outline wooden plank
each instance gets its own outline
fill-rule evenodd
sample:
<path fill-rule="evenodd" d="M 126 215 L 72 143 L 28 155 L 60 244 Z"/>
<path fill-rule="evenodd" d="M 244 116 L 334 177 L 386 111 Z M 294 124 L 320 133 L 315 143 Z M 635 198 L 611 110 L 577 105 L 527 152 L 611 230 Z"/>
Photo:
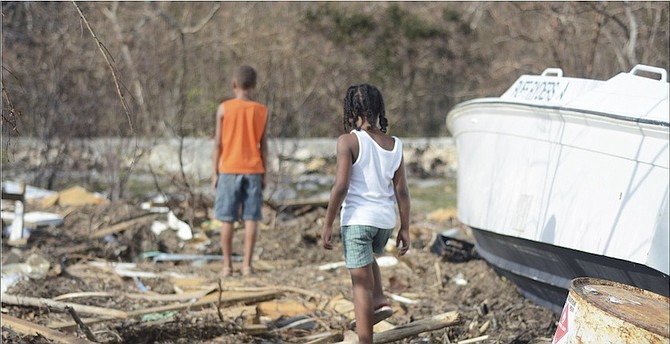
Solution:
<path fill-rule="evenodd" d="M 89 192 L 84 188 L 80 186 L 75 186 L 59 192 L 58 204 L 63 206 L 72 205 L 77 206 L 109 203 L 109 200 L 95 194 Z"/>
<path fill-rule="evenodd" d="M 191 277 L 183 278 L 171 277 L 170 281 L 172 285 L 181 289 L 200 289 L 205 284 L 209 289 L 210 285 L 206 283 L 209 283 L 209 279 L 202 277 Z M 210 284 L 213 285 L 215 284 Z"/>
<path fill-rule="evenodd" d="M 274 210 L 285 210 L 288 208 L 292 208 L 308 206 L 319 207 L 326 208 L 330 199 L 324 198 L 320 199 L 300 199 L 288 200 L 281 202 L 271 202 L 267 201 L 266 204 L 270 206 Z"/>
<path fill-rule="evenodd" d="M 460 323 L 460 314 L 455 311 L 444 313 L 403 325 L 390 330 L 374 334 L 373 339 L 373 343 L 377 344 L 394 342 L 406 338 L 417 335 L 421 333 L 437 330 L 446 327 L 455 325 Z M 357 338 L 354 333 L 350 331 L 346 331 L 342 342 L 338 342 L 337 344 L 342 344 L 357 343 Z"/>
<path fill-rule="evenodd" d="M 248 306 L 238 306 L 228 307 L 221 309 L 221 315 L 226 318 L 236 318 L 245 317 L 256 321 L 257 315 L 257 308 L 253 304 Z M 200 315 L 211 314 L 218 314 L 218 310 L 212 307 L 204 308 L 201 310 L 188 313 L 196 316 Z"/>
<path fill-rule="evenodd" d="M 66 321 L 62 322 L 48 322 L 47 327 L 51 329 L 58 330 L 72 331 L 76 329 L 79 325 L 74 321 Z M 95 318 L 80 318 L 81 322 L 86 325 L 91 325 L 103 322 L 119 320 L 118 318 L 110 317 L 97 317 Z"/>
<path fill-rule="evenodd" d="M 219 301 L 219 293 L 215 292 L 204 296 L 197 301 L 190 303 L 182 303 L 164 306 L 154 307 L 139 310 L 127 313 L 129 317 L 139 316 L 152 313 L 159 313 L 174 310 L 182 310 L 188 308 L 195 308 L 212 303 L 217 304 Z M 222 293 L 221 298 L 221 304 L 246 303 L 252 303 L 264 301 L 272 299 L 282 294 L 281 292 L 273 291 L 268 291 L 264 292 L 252 293 L 226 292 Z"/>
<path fill-rule="evenodd" d="M 243 303 L 248 304 L 271 300 L 283 294 L 283 291 L 271 290 L 266 291 L 256 292 L 223 292 L 221 295 L 221 302 L 224 304 Z M 195 302 L 194 306 L 199 306 L 211 303 L 219 303 L 219 293 L 213 292 L 203 297 L 196 302 Z"/>
<path fill-rule="evenodd" d="M 246 333 L 247 335 L 254 336 L 259 336 L 267 334 L 269 330 L 267 326 L 262 324 L 251 324 L 253 325 L 248 325 L 243 328 L 242 327 L 242 332 Z"/>
<path fill-rule="evenodd" d="M 112 293 L 106 292 L 76 292 L 74 293 L 69 293 L 60 295 L 53 298 L 52 300 L 56 301 L 60 301 L 68 299 L 87 297 L 114 297 L 119 296 Z"/>
<path fill-rule="evenodd" d="M 248 318 L 248 322 L 252 322 L 256 320 L 257 314 L 256 306 L 250 305 L 252 306 L 239 306 L 226 308 L 221 310 L 223 316 L 227 318 L 238 318 L 243 317 Z M 51 322 L 47 324 L 47 327 L 52 329 L 67 330 L 67 331 L 77 329 L 77 324 L 73 321 L 67 321 L 63 322 Z M 82 318 L 82 323 L 89 325 L 109 321 L 117 320 L 116 318 L 106 317 L 99 318 Z M 210 308 L 206 308 L 192 313 L 196 314 L 218 314 L 217 309 Z"/>
<path fill-rule="evenodd" d="M 481 336 L 465 340 L 459 341 L 458 340 L 457 344 L 471 344 L 478 343 L 489 339 L 489 335 L 483 335 L 485 336 Z"/>
<path fill-rule="evenodd" d="M 19 238 L 21 239 L 11 240 L 6 240 L 5 242 L 8 246 L 17 247 L 25 247 L 27 244 L 27 239 L 25 238 Z"/>
<path fill-rule="evenodd" d="M 276 319 L 283 316 L 291 317 L 314 312 L 317 308 L 315 306 L 288 299 L 282 299 L 280 300 L 274 300 L 258 303 L 257 306 L 258 312 L 262 315 L 267 316 L 273 319 Z"/>
<path fill-rule="evenodd" d="M 180 311 L 186 309 L 193 309 L 210 304 L 219 304 L 219 292 L 214 292 L 204 296 L 195 302 L 179 303 L 162 306 L 146 308 L 126 313 L 128 317 L 135 317 L 153 313 L 160 313 L 168 311 Z M 263 292 L 246 293 L 234 292 L 224 292 L 221 296 L 221 303 L 225 305 L 236 303 L 252 303 L 270 300 L 282 294 L 280 291 L 267 291 Z M 71 329 L 78 325 L 73 321 L 70 322 L 63 322 L 48 324 L 51 329 Z M 106 321 L 116 320 L 115 318 L 105 317 L 103 318 L 92 318 L 82 319 L 82 322 L 87 325 L 93 324 Z"/>
<path fill-rule="evenodd" d="M 99 307 L 64 302 L 56 301 L 50 299 L 11 295 L 7 294 L 2 294 L 2 303 L 22 306 L 47 307 L 61 311 L 66 312 L 65 307 L 72 307 L 77 313 L 99 315 L 109 316 L 120 319 L 125 319 L 129 316 L 126 312 L 114 309 Z"/>
<path fill-rule="evenodd" d="M 131 227 L 138 225 L 144 225 L 152 222 L 157 219 L 160 215 L 149 213 L 150 214 L 145 214 L 140 217 L 136 218 L 126 221 L 101 229 L 91 234 L 90 238 L 94 239 L 103 237 L 107 235 L 123 231 Z"/>
<path fill-rule="evenodd" d="M 300 294 L 318 300 L 328 299 L 326 295 L 313 291 L 295 287 L 289 286 L 273 286 L 271 287 L 224 287 L 223 290 L 226 291 L 277 291 L 290 292 Z"/>
<path fill-rule="evenodd" d="M 422 333 L 437 330 L 446 327 L 455 325 L 460 323 L 460 314 L 456 311 L 444 313 L 403 325 L 390 330 L 378 333 L 374 335 L 373 342 L 379 344 L 392 342 Z"/>
<path fill-rule="evenodd" d="M 378 323 L 373 326 L 373 331 L 374 333 L 378 333 L 390 330 L 396 328 L 396 326 L 385 320 L 382 321 Z"/>
<path fill-rule="evenodd" d="M 347 316 L 348 318 L 353 319 L 354 311 L 354 303 L 346 299 L 338 299 L 336 300 L 331 300 L 329 307 L 336 312 L 343 315 Z"/>
<path fill-rule="evenodd" d="M 334 331 L 327 331 L 329 332 L 320 333 L 313 335 L 307 336 L 302 339 L 306 341 L 305 344 L 325 344 L 330 343 L 336 340 L 341 340 L 343 336 L 339 333 Z"/>
<path fill-rule="evenodd" d="M 194 299 L 199 299 L 211 293 L 218 288 L 214 286 L 211 286 L 207 289 L 186 292 L 178 294 L 164 294 L 146 293 L 138 294 L 134 293 L 130 294 L 126 294 L 127 297 L 133 299 L 142 299 L 150 301 L 171 301 L 175 302 L 186 301 Z"/>
<path fill-rule="evenodd" d="M 27 335 L 36 336 L 38 335 L 57 343 L 72 344 L 90 344 L 95 343 L 84 339 L 80 338 L 37 324 L 11 316 L 3 314 L 1 315 L 2 325 L 8 327 L 17 332 Z"/>
<path fill-rule="evenodd" d="M 105 292 L 79 292 L 60 295 L 53 298 L 54 301 L 61 301 L 67 299 L 90 297 L 126 297 L 130 299 L 140 299 L 149 301 L 166 302 L 173 302 L 186 301 L 194 299 L 198 299 L 218 289 L 217 287 L 212 285 L 207 289 L 186 292 L 178 294 L 139 293 L 125 293 L 125 294 Z"/>

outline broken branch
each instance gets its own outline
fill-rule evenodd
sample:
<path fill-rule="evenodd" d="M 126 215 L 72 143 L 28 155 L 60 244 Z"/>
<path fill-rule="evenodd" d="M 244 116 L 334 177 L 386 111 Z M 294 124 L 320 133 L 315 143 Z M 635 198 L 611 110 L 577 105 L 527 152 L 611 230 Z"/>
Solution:
<path fill-rule="evenodd" d="M 144 216 L 127 221 L 125 221 L 97 231 L 90 235 L 90 238 L 100 238 L 105 236 L 109 234 L 120 232 L 129 228 L 136 225 L 142 225 L 147 224 L 151 222 L 156 219 L 156 214 L 146 214 Z"/>
<path fill-rule="evenodd" d="M 69 306 L 65 306 L 65 310 L 69 312 L 73 319 L 78 325 L 79 327 L 84 333 L 88 339 L 94 342 L 97 342 L 97 340 L 91 331 L 81 320 L 74 309 Z"/>
<path fill-rule="evenodd" d="M 94 342 L 79 338 L 78 338 L 68 334 L 45 327 L 41 325 L 35 324 L 28 321 L 3 314 L 1 317 L 3 327 L 7 326 L 17 332 L 33 336 L 38 335 L 57 343 L 72 344 L 90 344 Z"/>
<path fill-rule="evenodd" d="M 437 330 L 446 327 L 455 325 L 460 322 L 460 316 L 458 312 L 454 311 L 433 316 L 429 318 L 420 320 L 385 331 L 374 335 L 373 343 L 389 343 L 421 333 Z"/>
<path fill-rule="evenodd" d="M 109 316 L 120 319 L 125 319 L 129 316 L 126 312 L 114 309 L 91 306 L 57 301 L 49 299 L 3 294 L 2 297 L 2 303 L 22 306 L 45 307 L 49 307 L 61 311 L 66 311 L 66 307 L 71 307 L 79 313 Z"/>

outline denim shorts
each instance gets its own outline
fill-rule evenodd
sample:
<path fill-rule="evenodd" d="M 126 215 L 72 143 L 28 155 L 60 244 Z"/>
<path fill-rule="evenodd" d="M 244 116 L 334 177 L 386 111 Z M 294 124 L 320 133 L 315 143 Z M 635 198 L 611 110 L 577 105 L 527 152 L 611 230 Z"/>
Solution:
<path fill-rule="evenodd" d="M 263 202 L 262 183 L 262 174 L 229 174 L 219 173 L 218 177 L 215 200 L 214 217 L 222 222 L 233 222 L 240 219 L 245 220 L 258 221 L 262 219 L 261 210 Z"/>
<path fill-rule="evenodd" d="M 381 229 L 373 226 L 355 225 L 341 227 L 341 234 L 344 248 L 345 264 L 347 268 L 351 269 L 364 267 L 373 262 L 373 254 L 379 254 L 383 253 L 384 248 L 394 229 Z"/>

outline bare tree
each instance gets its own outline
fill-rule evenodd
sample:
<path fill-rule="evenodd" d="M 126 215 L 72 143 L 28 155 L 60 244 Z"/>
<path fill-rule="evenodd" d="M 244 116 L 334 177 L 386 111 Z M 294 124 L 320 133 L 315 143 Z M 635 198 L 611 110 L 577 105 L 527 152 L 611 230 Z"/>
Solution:
<path fill-rule="evenodd" d="M 447 136 L 443 118 L 450 107 L 466 99 L 500 94 L 522 73 L 539 73 L 549 67 L 561 67 L 568 76 L 606 79 L 639 63 L 670 69 L 668 21 L 670 6 L 669 2 L 353 2 L 349 3 L 273 2 L 103 2 L 2 2 L 2 38 L 3 134 L 11 137 L 19 127 L 22 136 L 35 138 L 44 143 L 38 154 L 44 166 L 35 170 L 36 183 L 59 183 L 61 170 L 68 169 L 79 149 L 71 138 L 120 137 L 130 141 L 121 145 L 136 148 L 138 139 L 177 137 L 183 138 L 212 136 L 216 106 L 231 95 L 230 74 L 239 63 L 255 65 L 259 73 L 258 99 L 269 106 L 271 113 L 269 127 L 270 137 L 333 137 L 342 131 L 341 112 L 343 93 L 350 84 L 372 82 L 382 90 L 392 119 L 392 134 L 404 136 Z M 130 173 L 118 173 L 119 184 L 108 188 L 121 198 Z M 178 179 L 188 189 L 198 181 L 181 172 Z M 121 155 L 115 160 L 119 171 L 133 172 Z M 182 169 L 187 158 L 180 148 Z M 138 149 L 132 155 L 138 159 L 142 152 Z"/>

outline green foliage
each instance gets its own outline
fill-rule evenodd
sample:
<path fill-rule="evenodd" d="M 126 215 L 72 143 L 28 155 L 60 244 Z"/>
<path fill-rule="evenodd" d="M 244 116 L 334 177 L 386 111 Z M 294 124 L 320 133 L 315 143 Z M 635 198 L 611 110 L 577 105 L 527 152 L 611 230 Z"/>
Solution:
<path fill-rule="evenodd" d="M 198 87 L 195 87 L 188 90 L 186 96 L 188 102 L 192 102 L 197 100 L 201 98 L 203 93 L 202 89 Z"/>
<path fill-rule="evenodd" d="M 449 78 L 451 66 L 447 65 L 442 69 L 433 68 L 433 61 L 454 57 L 447 38 L 458 33 L 446 22 L 423 17 L 404 4 L 391 3 L 379 11 L 372 11 L 367 14 L 362 13 L 364 8 L 336 7 L 330 4 L 323 5 L 316 11 L 307 13 L 305 22 L 324 38 L 342 50 L 352 54 L 351 61 L 360 58 L 366 60 L 370 67 L 370 73 L 367 81 L 382 86 L 382 90 L 392 89 L 396 92 L 383 92 L 387 103 L 387 108 L 396 108 L 399 102 L 401 105 L 395 119 L 391 115 L 391 121 L 397 135 L 409 136 L 420 135 L 436 135 L 444 128 L 443 119 L 433 113 L 434 100 L 424 100 L 416 96 L 416 90 L 406 88 L 420 85 L 423 93 L 443 99 L 446 95 L 424 90 L 438 89 L 448 82 L 454 82 Z M 460 19 L 457 15 L 451 17 L 452 21 Z M 400 94 L 396 93 L 398 87 L 402 89 Z M 408 98 L 415 99 L 410 102 Z M 429 128 L 428 132 L 423 130 Z"/>
<path fill-rule="evenodd" d="M 387 19 L 382 21 L 389 27 L 393 29 L 397 28 L 398 33 L 406 38 L 410 40 L 425 40 L 437 37 L 444 34 L 443 30 L 440 28 L 429 24 L 424 20 L 416 15 L 406 10 L 401 9 L 397 4 L 392 4 L 386 11 Z"/>
<path fill-rule="evenodd" d="M 363 38 L 372 32 L 376 26 L 373 20 L 370 16 L 360 13 L 355 13 L 349 14 L 337 8 L 334 4 L 328 3 L 324 3 L 313 9 L 308 9 L 304 19 L 307 26 L 325 36 L 339 45 L 353 44 L 356 40 Z"/>
<path fill-rule="evenodd" d="M 455 208 L 457 204 L 456 179 L 452 178 L 446 178 L 432 184 L 420 182 L 421 183 L 410 183 L 409 188 L 412 204 L 412 212 L 421 213 L 429 213 L 435 210 L 445 208 Z"/>
<path fill-rule="evenodd" d="M 253 64 L 259 72 L 258 99 L 271 107 L 271 137 L 334 136 L 341 132 L 341 99 L 347 86 L 361 82 L 373 83 L 382 90 L 395 136 L 447 136 L 443 117 L 456 103 L 478 97 L 500 95 L 521 73 L 538 73 L 551 66 L 562 68 L 566 76 L 606 79 L 639 63 L 670 69 L 668 21 L 670 6 L 665 2 L 237 2 L 221 4 L 204 2 L 78 2 L 103 48 L 104 55 L 70 2 L 2 2 L 3 84 L 15 108 L 23 114 L 17 125 L 22 135 L 48 140 L 72 137 L 210 135 L 215 104 L 231 96 L 230 74 L 239 63 Z M 121 98 L 127 103 L 130 114 L 126 114 Z"/>
<path fill-rule="evenodd" d="M 461 17 L 459 13 L 453 9 L 449 7 L 445 7 L 442 12 L 442 18 L 447 21 L 454 22 L 459 22 L 461 21 Z"/>

